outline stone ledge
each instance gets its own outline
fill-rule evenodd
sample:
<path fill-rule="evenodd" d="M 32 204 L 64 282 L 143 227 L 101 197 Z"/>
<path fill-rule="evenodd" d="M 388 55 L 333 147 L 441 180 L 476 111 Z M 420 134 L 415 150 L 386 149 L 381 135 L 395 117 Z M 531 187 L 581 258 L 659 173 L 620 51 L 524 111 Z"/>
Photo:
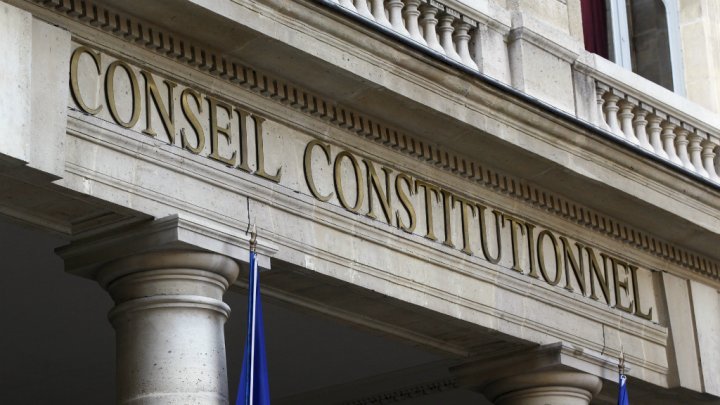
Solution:
<path fill-rule="evenodd" d="M 134 254 L 172 249 L 193 249 L 218 253 L 230 257 L 239 262 L 246 262 L 249 258 L 249 235 L 234 235 L 216 227 L 198 223 L 178 215 L 174 215 L 143 224 L 136 225 L 122 231 L 114 231 L 107 235 L 93 237 L 88 240 L 77 240 L 70 245 L 58 248 L 56 252 L 64 259 L 66 271 L 94 279 L 100 267 L 104 264 Z M 270 257 L 277 252 L 277 247 L 261 236 L 258 240 L 258 265 L 264 268 L 270 269 Z"/>

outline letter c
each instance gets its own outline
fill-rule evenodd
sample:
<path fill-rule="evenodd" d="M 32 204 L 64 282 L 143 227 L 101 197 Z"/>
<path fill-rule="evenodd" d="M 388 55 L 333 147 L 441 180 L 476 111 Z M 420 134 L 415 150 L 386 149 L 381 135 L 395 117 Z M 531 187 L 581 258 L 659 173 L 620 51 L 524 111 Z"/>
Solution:
<path fill-rule="evenodd" d="M 312 151 L 315 146 L 319 147 L 325 154 L 328 164 L 331 164 L 330 151 L 330 145 L 321 142 L 317 140 L 313 140 L 307 144 L 304 155 L 304 169 L 306 182 L 311 192 L 315 198 L 323 202 L 327 202 L 332 197 L 334 193 L 332 192 L 324 196 L 318 191 L 312 175 Z"/>
<path fill-rule="evenodd" d="M 102 104 L 94 108 L 89 106 L 83 101 L 79 87 L 78 78 L 78 70 L 79 60 L 82 54 L 85 53 L 91 56 L 95 64 L 98 75 L 101 73 L 101 56 L 99 52 L 92 51 L 92 50 L 85 46 L 81 46 L 76 49 L 71 56 L 70 73 L 70 77 L 71 91 L 74 99 L 78 106 L 85 112 L 94 116 L 102 110 Z"/>

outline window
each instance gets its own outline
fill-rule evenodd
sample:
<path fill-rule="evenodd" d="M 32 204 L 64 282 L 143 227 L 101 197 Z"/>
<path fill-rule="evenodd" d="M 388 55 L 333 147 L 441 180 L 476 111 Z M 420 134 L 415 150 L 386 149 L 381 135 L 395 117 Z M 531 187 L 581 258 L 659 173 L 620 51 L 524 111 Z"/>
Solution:
<path fill-rule="evenodd" d="M 607 14 L 605 0 L 582 0 L 581 6 L 582 10 L 582 21 L 585 49 L 590 52 L 597 54 L 609 60 L 607 20 Z"/>
<path fill-rule="evenodd" d="M 581 6 L 586 50 L 607 58 L 624 67 L 664 87 L 679 93 L 684 93 L 681 49 L 679 43 L 679 26 L 677 0 L 581 0 Z"/>

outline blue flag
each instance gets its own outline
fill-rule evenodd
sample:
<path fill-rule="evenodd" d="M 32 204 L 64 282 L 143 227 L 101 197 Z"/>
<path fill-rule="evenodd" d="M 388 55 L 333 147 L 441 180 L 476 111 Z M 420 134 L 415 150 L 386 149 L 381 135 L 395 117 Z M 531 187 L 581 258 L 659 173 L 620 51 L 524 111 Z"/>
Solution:
<path fill-rule="evenodd" d="M 250 250 L 250 270 L 248 288 L 248 330 L 241 375 L 236 405 L 270 405 L 269 385 L 265 352 L 264 333 L 259 284 L 259 273 L 257 265 L 256 251 Z"/>
<path fill-rule="evenodd" d="M 625 375 L 624 374 L 620 374 L 619 381 L 619 385 L 618 400 L 617 404 L 620 405 L 629 405 L 628 392 L 627 393 L 626 383 L 627 379 Z"/>

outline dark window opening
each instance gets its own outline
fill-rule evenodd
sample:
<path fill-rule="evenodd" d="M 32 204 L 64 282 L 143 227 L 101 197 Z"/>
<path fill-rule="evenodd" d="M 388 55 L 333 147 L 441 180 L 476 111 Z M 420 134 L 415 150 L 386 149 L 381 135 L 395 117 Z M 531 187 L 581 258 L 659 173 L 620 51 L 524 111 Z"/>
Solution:
<path fill-rule="evenodd" d="M 641 76 L 670 90 L 674 89 L 667 14 L 663 0 L 581 0 L 581 9 L 585 50 L 596 54 L 620 64 Z M 619 16 L 626 14 L 626 21 L 615 21 Z M 619 7 L 624 9 L 623 13 L 617 12 Z M 614 12 L 610 11 L 614 5 Z"/>
<path fill-rule="evenodd" d="M 673 82 L 666 10 L 662 0 L 628 0 L 627 4 L 628 26 L 631 50 L 632 70 L 638 74 L 668 89 L 673 90 Z"/>

